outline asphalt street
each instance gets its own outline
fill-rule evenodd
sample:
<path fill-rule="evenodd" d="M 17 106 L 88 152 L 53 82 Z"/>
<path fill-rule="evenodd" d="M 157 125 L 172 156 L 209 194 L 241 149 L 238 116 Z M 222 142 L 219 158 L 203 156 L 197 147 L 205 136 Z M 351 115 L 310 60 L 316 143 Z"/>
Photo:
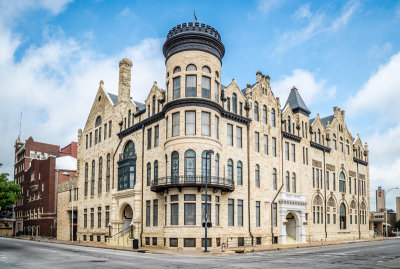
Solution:
<path fill-rule="evenodd" d="M 144 253 L 67 245 L 5 238 L 0 238 L 0 268 L 27 268 L 31 269 L 38 268 L 154 268 L 248 268 L 380 268 L 400 268 L 400 240 L 391 240 L 330 246 L 284 250 L 279 250 L 239 254 L 204 256 L 184 256 Z"/>

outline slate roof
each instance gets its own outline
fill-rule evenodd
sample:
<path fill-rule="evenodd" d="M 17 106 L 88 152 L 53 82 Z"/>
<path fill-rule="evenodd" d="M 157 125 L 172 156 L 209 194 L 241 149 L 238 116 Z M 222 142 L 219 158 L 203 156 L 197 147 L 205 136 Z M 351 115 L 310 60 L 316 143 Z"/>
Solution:
<path fill-rule="evenodd" d="M 286 104 L 290 104 L 289 105 L 294 113 L 300 112 L 301 113 L 307 116 L 311 113 L 310 111 L 305 104 L 299 93 L 297 88 L 293 87 L 290 93 L 286 103 L 284 107 L 286 107 Z"/>
<path fill-rule="evenodd" d="M 108 94 L 110 98 L 114 105 L 115 104 L 118 102 L 118 96 L 111 93 L 106 93 Z M 133 101 L 136 106 L 138 106 L 139 110 L 137 111 L 141 111 L 146 109 L 146 105 L 142 103 L 135 101 Z"/>
<path fill-rule="evenodd" d="M 244 88 L 241 90 L 244 95 L 246 96 L 246 91 L 247 87 L 245 88 Z M 251 84 L 250 89 L 253 89 L 256 84 L 258 84 L 258 82 Z"/>
<path fill-rule="evenodd" d="M 334 115 L 331 115 L 320 119 L 324 127 L 326 128 L 328 122 L 328 120 L 331 124 L 334 118 Z M 316 118 L 314 118 L 310 120 L 310 125 L 312 125 L 312 124 L 315 119 Z"/>

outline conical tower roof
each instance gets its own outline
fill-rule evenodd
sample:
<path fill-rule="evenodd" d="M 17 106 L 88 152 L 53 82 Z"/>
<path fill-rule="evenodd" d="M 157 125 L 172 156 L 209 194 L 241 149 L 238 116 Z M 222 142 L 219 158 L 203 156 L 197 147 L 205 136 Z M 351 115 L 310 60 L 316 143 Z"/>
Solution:
<path fill-rule="evenodd" d="M 311 113 L 305 104 L 299 93 L 297 88 L 293 86 L 293 87 L 290 92 L 289 96 L 286 103 L 284 107 L 285 107 L 288 103 L 291 108 L 294 114 L 299 112 L 307 116 Z"/>

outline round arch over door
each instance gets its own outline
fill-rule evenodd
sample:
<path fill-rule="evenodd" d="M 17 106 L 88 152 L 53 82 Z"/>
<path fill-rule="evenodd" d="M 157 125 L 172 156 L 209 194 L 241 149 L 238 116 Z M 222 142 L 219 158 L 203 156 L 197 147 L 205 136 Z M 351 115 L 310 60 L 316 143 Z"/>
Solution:
<path fill-rule="evenodd" d="M 298 241 L 297 232 L 297 226 L 299 226 L 298 223 L 296 216 L 291 212 L 289 212 L 286 217 L 286 221 L 287 221 L 286 225 L 287 241 L 290 241 L 287 239 L 292 238 L 290 239 L 294 240 Z"/>

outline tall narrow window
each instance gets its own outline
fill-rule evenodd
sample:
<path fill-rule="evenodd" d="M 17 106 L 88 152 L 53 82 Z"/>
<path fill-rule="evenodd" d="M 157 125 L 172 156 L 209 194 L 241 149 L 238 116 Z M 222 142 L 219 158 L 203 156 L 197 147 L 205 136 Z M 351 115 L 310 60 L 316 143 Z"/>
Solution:
<path fill-rule="evenodd" d="M 288 116 L 287 123 L 287 130 L 290 134 L 291 132 L 291 120 L 290 116 Z"/>
<path fill-rule="evenodd" d="M 236 114 L 237 114 L 237 95 L 234 93 L 233 92 L 232 99 L 232 112 Z"/>
<path fill-rule="evenodd" d="M 296 161 L 295 152 L 295 144 L 291 144 L 291 159 L 294 163 Z"/>
<path fill-rule="evenodd" d="M 171 181 L 174 183 L 178 183 L 179 177 L 179 156 L 178 152 L 174 151 L 171 156 Z"/>
<path fill-rule="evenodd" d="M 219 154 L 216 154 L 215 159 L 215 177 L 219 177 Z M 219 180 L 218 178 L 217 180 Z"/>
<path fill-rule="evenodd" d="M 101 156 L 99 159 L 99 167 L 98 174 L 99 172 L 98 179 L 98 193 L 101 193 L 102 191 L 102 174 L 103 160 Z"/>
<path fill-rule="evenodd" d="M 228 226 L 234 226 L 234 200 L 232 199 L 228 199 Z"/>
<path fill-rule="evenodd" d="M 150 186 L 151 184 L 151 166 L 150 162 L 148 163 L 147 164 L 147 186 Z"/>
<path fill-rule="evenodd" d="M 149 227 L 151 222 L 151 202 L 152 201 L 148 200 L 146 202 L 146 226 Z"/>
<path fill-rule="evenodd" d="M 284 147 L 285 155 L 285 160 L 289 160 L 289 143 L 287 142 L 285 142 L 285 149 Z"/>
<path fill-rule="evenodd" d="M 228 182 L 229 184 L 233 184 L 233 162 L 230 158 L 228 161 L 227 169 L 228 167 Z"/>
<path fill-rule="evenodd" d="M 215 116 L 215 138 L 218 139 L 219 139 L 219 117 L 217 116 Z"/>
<path fill-rule="evenodd" d="M 339 175 L 339 192 L 345 193 L 346 191 L 346 186 L 345 177 L 343 172 L 342 171 Z"/>
<path fill-rule="evenodd" d="M 259 132 L 255 132 L 255 142 L 254 140 L 255 144 L 255 151 L 258 152 L 259 152 Z"/>
<path fill-rule="evenodd" d="M 341 203 L 340 208 L 340 229 L 346 229 L 346 208 L 344 204 L 345 203 Z"/>
<path fill-rule="evenodd" d="M 196 155 L 194 151 L 192 150 L 187 150 L 185 153 L 184 165 L 185 167 L 185 182 L 193 182 L 195 181 L 196 169 Z"/>
<path fill-rule="evenodd" d="M 211 79 L 210 77 L 202 76 L 202 97 L 204 98 L 211 99 Z"/>
<path fill-rule="evenodd" d="M 255 169 L 255 185 L 256 187 L 260 187 L 260 169 L 258 164 L 256 164 Z"/>
<path fill-rule="evenodd" d="M 218 102 L 219 100 L 219 83 L 216 81 L 215 80 L 214 87 L 214 96 L 215 102 L 219 103 Z"/>
<path fill-rule="evenodd" d="M 155 130 L 154 135 L 154 147 L 157 147 L 159 144 L 159 127 L 158 125 L 154 127 L 154 132 Z"/>
<path fill-rule="evenodd" d="M 272 137 L 272 154 L 275 158 L 277 156 L 276 145 L 276 138 Z"/>
<path fill-rule="evenodd" d="M 173 78 L 173 100 L 180 98 L 181 79 L 181 77 L 180 76 Z"/>
<path fill-rule="evenodd" d="M 255 121 L 259 121 L 259 110 L 258 103 L 256 100 L 254 103 L 254 119 Z"/>
<path fill-rule="evenodd" d="M 185 111 L 185 134 L 188 135 L 195 135 L 196 133 L 196 112 L 194 111 Z"/>
<path fill-rule="evenodd" d="M 285 180 L 286 186 L 286 192 L 290 192 L 290 176 L 288 170 L 286 173 L 286 182 Z"/>
<path fill-rule="evenodd" d="M 296 193 L 297 182 L 296 181 L 296 174 L 294 173 L 292 173 L 292 192 L 295 193 Z"/>
<path fill-rule="evenodd" d="M 202 135 L 207 136 L 211 136 L 211 114 L 208 112 L 203 112 L 201 113 L 202 117 L 201 119 L 202 123 Z"/>
<path fill-rule="evenodd" d="M 110 154 L 107 155 L 106 173 L 106 192 L 109 192 L 110 190 Z"/>
<path fill-rule="evenodd" d="M 196 225 L 196 202 L 195 204 L 196 199 L 196 195 L 192 194 L 185 194 L 184 197 L 184 202 L 185 200 L 184 207 L 184 225 Z M 192 202 L 193 203 L 188 203 L 188 202 Z"/>
<path fill-rule="evenodd" d="M 197 91 L 196 87 L 197 83 L 197 76 L 195 75 L 186 75 L 186 81 L 185 96 L 188 97 L 196 97 L 197 95 Z"/>
<path fill-rule="evenodd" d="M 262 119 L 263 117 L 263 123 L 266 124 L 267 124 L 267 109 L 265 105 L 263 105 L 263 114 Z"/>
<path fill-rule="evenodd" d="M 276 127 L 276 121 L 275 114 L 275 110 L 273 107 L 271 110 L 271 121 L 272 127 Z"/>
<path fill-rule="evenodd" d="M 112 131 L 112 121 L 109 121 L 109 127 L 108 125 L 109 129 L 109 132 L 108 137 L 111 137 Z"/>
<path fill-rule="evenodd" d="M 272 203 L 271 205 L 272 209 L 271 207 L 272 213 L 272 226 L 275 227 L 277 226 L 277 203 Z"/>
<path fill-rule="evenodd" d="M 233 125 L 231 124 L 227 124 L 227 144 L 231 146 L 233 146 Z"/>
<path fill-rule="evenodd" d="M 256 227 L 260 227 L 260 202 L 258 201 L 256 201 Z"/>
<path fill-rule="evenodd" d="M 210 183 L 211 169 L 211 155 L 208 155 L 207 157 L 206 151 L 203 151 L 202 154 L 202 159 L 201 163 L 202 167 L 201 166 L 202 176 L 202 181 L 204 182 L 206 181 L 204 181 L 207 177 L 208 183 Z M 206 168 L 207 166 L 207 170 Z"/>
<path fill-rule="evenodd" d="M 88 194 L 88 163 L 85 163 L 85 196 L 89 195 Z"/>
<path fill-rule="evenodd" d="M 167 116 L 165 122 L 166 123 L 165 134 L 166 140 L 168 138 L 169 126 L 169 121 Z"/>
<path fill-rule="evenodd" d="M 242 169 L 242 163 L 243 162 L 239 161 L 237 163 L 237 185 L 241 185 L 243 184 Z"/>
<path fill-rule="evenodd" d="M 180 132 L 180 112 L 177 112 L 172 114 L 172 137 L 179 136 Z"/>
<path fill-rule="evenodd" d="M 151 149 L 152 141 L 152 128 L 149 128 L 147 131 L 147 149 Z"/>
<path fill-rule="evenodd" d="M 273 178 L 272 176 L 273 184 L 273 189 L 276 190 L 277 190 L 277 172 L 276 168 L 273 168 Z"/>
<path fill-rule="evenodd" d="M 95 185 L 95 162 L 93 159 L 92 164 L 92 170 L 91 185 L 91 195 L 94 195 Z"/>
<path fill-rule="evenodd" d="M 158 182 L 158 162 L 157 159 L 154 163 L 154 181 L 156 185 Z"/>
<path fill-rule="evenodd" d="M 156 110 L 156 98 L 157 97 L 153 96 L 152 101 L 152 115 L 154 115 Z M 129 123 L 128 124 L 129 126 Z"/>
<path fill-rule="evenodd" d="M 238 199 L 237 208 L 237 213 L 238 221 L 237 219 L 238 226 L 243 226 L 243 200 Z"/>
<path fill-rule="evenodd" d="M 264 135 L 263 146 L 264 150 L 264 154 L 268 154 L 268 136 L 266 135 Z"/>
<path fill-rule="evenodd" d="M 154 199 L 153 202 L 153 226 L 158 226 L 158 199 Z"/>
<path fill-rule="evenodd" d="M 121 158 L 118 164 L 118 190 L 123 190 L 127 189 L 134 188 L 135 183 L 136 179 L 136 160 L 135 147 L 133 142 L 129 141 L 126 145 L 123 154 L 121 154 L 120 158 Z"/>
<path fill-rule="evenodd" d="M 242 128 L 240 127 L 236 127 L 236 143 L 237 141 L 236 145 L 238 148 L 242 148 Z"/>

